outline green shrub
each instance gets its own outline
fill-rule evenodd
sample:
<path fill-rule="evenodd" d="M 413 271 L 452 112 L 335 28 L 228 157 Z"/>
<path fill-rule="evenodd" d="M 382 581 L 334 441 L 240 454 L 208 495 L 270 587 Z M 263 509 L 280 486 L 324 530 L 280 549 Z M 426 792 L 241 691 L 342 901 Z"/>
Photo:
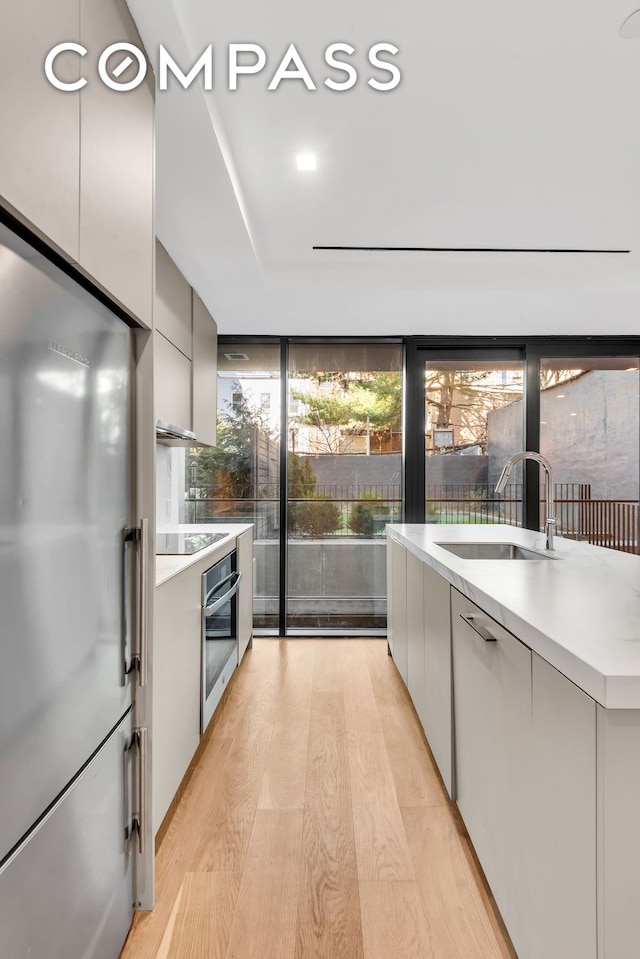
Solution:
<path fill-rule="evenodd" d="M 349 521 L 349 528 L 357 535 L 367 538 L 373 538 L 375 531 L 375 516 L 380 514 L 385 506 L 380 495 L 374 491 L 362 493 L 360 501 L 354 504 Z"/>
<path fill-rule="evenodd" d="M 320 536 L 332 534 L 341 527 L 342 515 L 339 506 L 326 494 L 318 494 L 314 493 L 307 500 L 289 503 L 289 532 L 301 534 L 307 536 Z"/>

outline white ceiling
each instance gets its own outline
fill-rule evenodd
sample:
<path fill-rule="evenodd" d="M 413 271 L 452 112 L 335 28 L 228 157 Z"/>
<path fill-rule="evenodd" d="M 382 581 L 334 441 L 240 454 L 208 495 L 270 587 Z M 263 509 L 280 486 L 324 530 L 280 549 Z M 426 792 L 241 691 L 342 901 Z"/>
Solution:
<path fill-rule="evenodd" d="M 222 333 L 314 335 L 640 333 L 640 40 L 621 40 L 618 30 L 638 0 L 443 0 L 437 5 L 429 0 L 327 0 L 314 5 L 294 1 L 128 0 L 153 66 L 161 42 L 186 71 L 210 42 L 214 46 L 215 90 L 206 94 L 199 83 L 186 92 L 176 83 L 157 95 L 157 230 L 162 242 L 213 313 Z M 313 245 L 631 250 L 629 254 L 317 252 Z M 393 92 L 375 92 L 365 82 L 375 72 L 367 63 L 367 48 L 382 39 L 398 45 L 402 82 Z M 353 44 L 360 82 L 348 92 L 331 92 L 321 82 L 332 73 L 323 63 L 325 46 L 338 40 Z M 237 92 L 227 90 L 227 45 L 231 42 L 257 42 L 267 53 L 267 68 L 257 76 L 241 77 Z M 310 93 L 300 80 L 286 80 L 269 93 L 267 85 L 290 42 L 295 44 L 319 88 Z M 305 150 L 318 154 L 318 172 L 298 173 L 294 154 Z"/>

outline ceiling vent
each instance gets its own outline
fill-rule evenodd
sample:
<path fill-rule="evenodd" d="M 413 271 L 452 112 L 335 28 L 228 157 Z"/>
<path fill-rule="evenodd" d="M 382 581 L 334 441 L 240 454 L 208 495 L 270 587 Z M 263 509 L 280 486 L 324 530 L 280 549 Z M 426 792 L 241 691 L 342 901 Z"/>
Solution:
<path fill-rule="evenodd" d="M 315 251 L 344 252 L 400 252 L 423 253 L 479 253 L 483 254 L 492 253 L 509 253 L 552 254 L 628 254 L 631 250 L 621 249 L 580 249 L 558 248 L 494 248 L 438 247 L 410 247 L 388 246 L 325 246 L 315 245 L 311 248 Z"/>
<path fill-rule="evenodd" d="M 226 353 L 226 351 L 223 355 L 228 361 L 233 362 L 245 362 L 249 361 L 249 356 L 245 353 Z"/>

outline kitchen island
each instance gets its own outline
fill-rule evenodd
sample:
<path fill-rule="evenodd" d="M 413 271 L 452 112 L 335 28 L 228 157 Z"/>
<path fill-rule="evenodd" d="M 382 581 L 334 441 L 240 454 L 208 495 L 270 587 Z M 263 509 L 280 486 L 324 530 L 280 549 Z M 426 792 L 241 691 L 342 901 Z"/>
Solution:
<path fill-rule="evenodd" d="M 230 553 L 237 549 L 237 567 L 243 577 L 237 603 L 237 659 L 228 667 L 231 671 L 238 665 L 251 642 L 253 623 L 253 524 L 230 524 L 193 524 L 158 528 L 158 533 L 179 534 L 225 533 L 224 537 L 212 544 L 187 555 L 157 555 L 152 668 L 153 699 L 152 758 L 152 806 L 153 832 L 156 837 L 175 800 L 179 798 L 182 783 L 201 740 L 202 654 L 202 575 Z M 221 681 L 226 684 L 229 678 L 226 668 Z"/>
<path fill-rule="evenodd" d="M 450 796 L 456 801 L 520 959 L 635 959 L 640 951 L 640 897 L 636 875 L 640 852 L 640 558 L 556 537 L 554 552 L 546 552 L 542 534 L 502 524 L 448 525 L 388 525 L 389 648 L 408 689 Z M 479 543 L 492 544 L 479 551 L 491 554 L 499 544 L 513 544 L 525 559 L 473 559 Z"/>

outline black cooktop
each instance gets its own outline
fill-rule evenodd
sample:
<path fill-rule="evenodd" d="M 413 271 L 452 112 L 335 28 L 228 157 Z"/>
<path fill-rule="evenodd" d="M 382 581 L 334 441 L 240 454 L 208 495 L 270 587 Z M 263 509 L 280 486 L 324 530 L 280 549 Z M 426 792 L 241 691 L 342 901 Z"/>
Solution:
<path fill-rule="evenodd" d="M 201 533 L 165 533 L 156 535 L 156 553 L 164 555 L 188 555 L 212 545 L 225 537 L 228 533 L 216 532 L 205 532 Z"/>

